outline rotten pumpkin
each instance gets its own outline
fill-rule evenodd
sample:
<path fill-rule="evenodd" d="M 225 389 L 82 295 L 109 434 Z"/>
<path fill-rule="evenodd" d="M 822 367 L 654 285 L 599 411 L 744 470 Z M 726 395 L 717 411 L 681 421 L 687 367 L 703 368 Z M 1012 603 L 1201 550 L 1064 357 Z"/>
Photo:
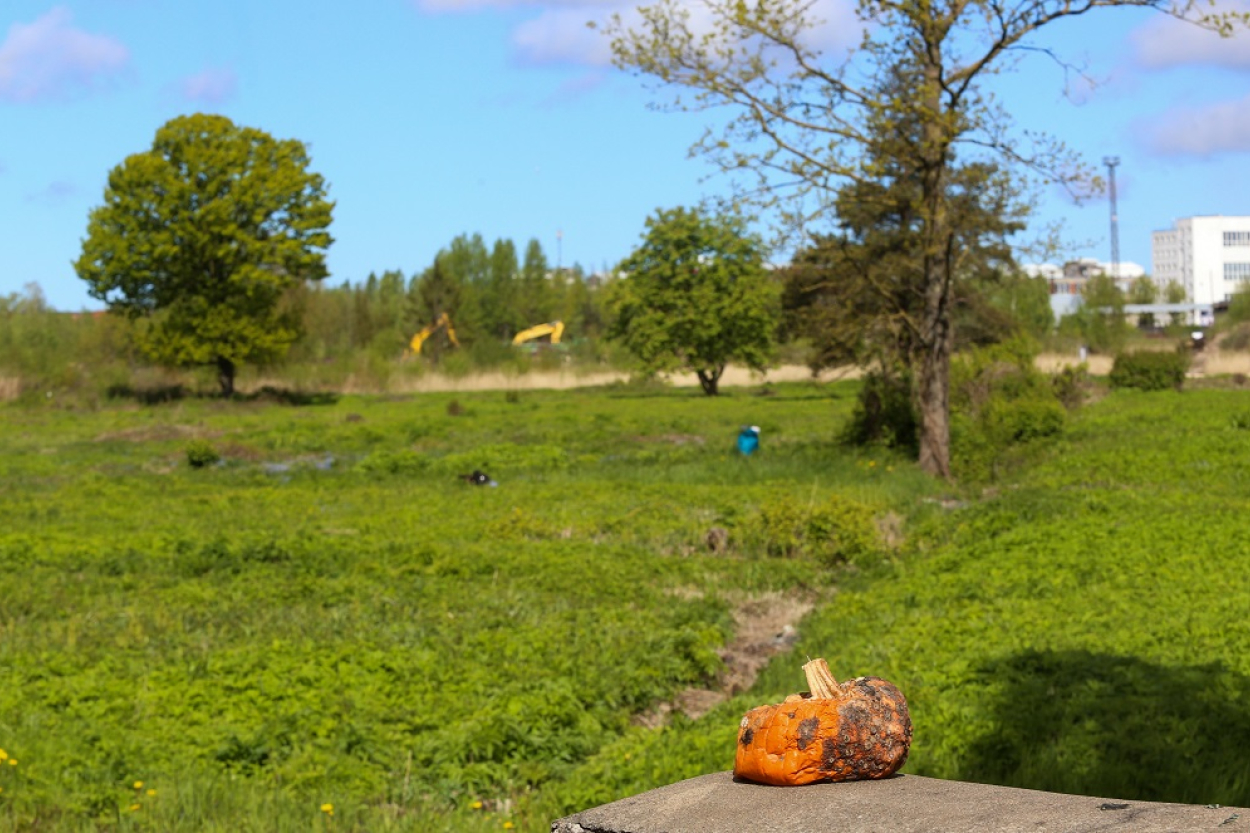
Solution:
<path fill-rule="evenodd" d="M 825 660 L 817 658 L 803 666 L 810 692 L 788 696 L 782 704 L 761 706 L 748 711 L 741 721 L 734 767 L 734 777 L 771 785 L 799 785 L 817 782 L 880 779 L 896 773 L 906 761 L 912 737 L 912 725 L 905 698 L 895 685 L 877 677 L 861 677 L 839 684 L 833 677 Z"/>

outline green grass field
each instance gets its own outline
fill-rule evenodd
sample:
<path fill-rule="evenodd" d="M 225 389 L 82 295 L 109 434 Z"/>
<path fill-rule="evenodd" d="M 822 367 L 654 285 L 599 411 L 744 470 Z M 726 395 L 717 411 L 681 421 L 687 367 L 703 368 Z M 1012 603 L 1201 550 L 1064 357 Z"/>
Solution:
<path fill-rule="evenodd" d="M 1244 543 L 1250 532 L 1250 394 L 1236 389 L 1111 395 L 1073 415 L 1062 439 L 988 491 L 959 495 L 886 452 L 849 452 L 833 442 L 856 391 L 850 383 L 733 390 L 716 400 L 687 391 L 626 387 L 576 391 L 221 402 L 204 398 L 76 411 L 26 404 L 0 409 L 0 825 L 17 830 L 544 830 L 553 816 L 730 764 L 740 713 L 801 687 L 801 657 L 825 655 L 838 677 L 875 673 L 897 682 L 912 703 L 917 737 L 907 772 L 1132 798 L 1250 805 L 1250 563 Z M 754 686 L 695 721 L 677 715 L 662 729 L 643 727 L 635 718 L 686 687 L 714 684 L 737 603 L 765 594 L 804 592 L 825 600 L 802 624 L 794 654 L 774 659 Z M 828 519 L 831 506 L 895 518 L 904 540 L 836 567 L 837 553 L 795 537 L 792 513 Z M 744 461 L 732 451 L 741 424 L 763 427 L 763 452 Z M 223 462 L 192 469 L 187 449 L 207 441 Z M 703 541 L 712 526 L 729 530 L 729 550 L 711 553 Z M 457 477 L 479 467 L 499 485 L 473 488 Z"/>

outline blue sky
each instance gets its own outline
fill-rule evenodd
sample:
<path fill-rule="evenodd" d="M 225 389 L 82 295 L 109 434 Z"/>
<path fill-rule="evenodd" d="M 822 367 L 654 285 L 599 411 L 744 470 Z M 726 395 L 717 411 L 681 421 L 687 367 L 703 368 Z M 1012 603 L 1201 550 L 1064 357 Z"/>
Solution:
<path fill-rule="evenodd" d="M 159 125 L 179 114 L 203 111 L 310 144 L 312 167 L 327 179 L 336 206 L 329 262 L 332 283 L 363 280 L 371 270 L 422 271 L 457 234 L 481 233 L 485 239 L 540 240 L 552 260 L 597 270 L 624 257 L 639 240 L 645 218 L 659 207 L 688 206 L 728 188 L 702 161 L 687 158 L 687 149 L 716 115 L 659 113 L 646 107 L 658 95 L 610 66 L 605 39 L 584 24 L 635 5 L 617 0 L 364 0 L 358 3 L 311 3 L 292 0 L 5 0 L 0 13 L 0 296 L 37 282 L 58 309 L 97 308 L 72 270 L 90 209 L 100 203 L 107 172 L 131 153 L 147 150 Z M 1150 232 L 1193 214 L 1250 214 L 1250 34 L 1227 41 L 1149 11 L 1117 8 L 1056 27 L 1039 44 L 1087 67 L 1097 86 L 1075 79 L 1066 96 L 1064 74 L 1049 60 L 1036 56 L 998 83 L 998 94 L 1021 127 L 1049 131 L 1094 161 L 1119 155 L 1120 257 L 1150 267 Z M 1106 199 L 1078 207 L 1053 189 L 1044 193 L 1039 219 L 1064 221 L 1072 256 L 1110 257 Z M 815 0 L 826 20 L 847 20 L 846 0 Z"/>

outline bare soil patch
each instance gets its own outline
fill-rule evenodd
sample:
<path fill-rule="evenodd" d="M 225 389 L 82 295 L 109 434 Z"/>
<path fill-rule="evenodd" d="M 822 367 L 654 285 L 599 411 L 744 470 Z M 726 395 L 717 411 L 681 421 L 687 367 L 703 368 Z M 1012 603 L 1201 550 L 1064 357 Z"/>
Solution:
<path fill-rule="evenodd" d="M 789 650 L 799 637 L 798 624 L 821 598 L 811 591 L 793 591 L 786 593 L 773 592 L 742 598 L 735 607 L 736 636 L 719 653 L 726 666 L 712 688 L 683 690 L 670 702 L 661 703 L 635 719 L 636 724 L 656 729 L 665 724 L 673 712 L 680 712 L 690 719 L 697 719 L 728 698 L 750 688 L 766 663 L 775 655 Z"/>

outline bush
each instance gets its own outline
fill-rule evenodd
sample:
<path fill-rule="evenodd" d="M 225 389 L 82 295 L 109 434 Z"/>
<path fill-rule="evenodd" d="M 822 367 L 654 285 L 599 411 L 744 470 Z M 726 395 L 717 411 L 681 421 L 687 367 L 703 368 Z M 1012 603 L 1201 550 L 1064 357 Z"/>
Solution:
<path fill-rule="evenodd" d="M 1147 391 L 1165 390 L 1171 388 L 1177 390 L 1182 388 L 1190 357 L 1182 352 L 1164 352 L 1137 351 L 1117 354 L 1109 378 L 1112 388 L 1134 388 Z"/>
<path fill-rule="evenodd" d="M 1082 362 L 1078 365 L 1065 367 L 1051 377 L 1051 384 L 1055 395 L 1066 408 L 1073 409 L 1083 404 L 1093 386 L 1090 376 L 1087 363 Z"/>
<path fill-rule="evenodd" d="M 883 549 L 872 508 L 856 501 L 835 496 L 825 502 L 816 504 L 800 504 L 787 497 L 765 502 L 747 523 L 744 537 L 748 545 L 774 557 L 797 558 L 811 558 L 826 566 L 843 564 L 866 565 L 880 555 Z"/>
<path fill-rule="evenodd" d="M 911 398 L 910 375 L 887 376 L 879 372 L 872 372 L 865 376 L 853 411 L 841 434 L 841 441 L 848 445 L 860 446 L 878 443 L 913 454 L 918 452 L 918 425 Z"/>
<path fill-rule="evenodd" d="M 960 477 L 975 480 L 992 479 L 1009 457 L 1003 455 L 1014 447 L 1061 434 L 1067 419 L 1065 402 L 1060 400 L 1060 391 L 1066 392 L 1076 405 L 1087 376 L 1082 366 L 1060 382 L 1053 381 L 1034 367 L 1034 345 L 1029 340 L 1017 340 L 972 351 L 956 358 L 951 367 L 951 437 L 953 466 Z"/>
<path fill-rule="evenodd" d="M 415 474 L 423 471 L 430 466 L 425 456 L 415 451 L 407 449 L 399 450 L 375 450 L 362 459 L 358 464 L 359 469 L 370 474 Z"/>
<path fill-rule="evenodd" d="M 1041 397 L 1033 397 L 1013 400 L 992 399 L 983 413 L 983 423 L 990 436 L 1001 444 L 1022 443 L 1036 439 L 1055 436 L 1062 432 L 1066 419 L 1066 410 L 1058 400 Z"/>
<path fill-rule="evenodd" d="M 193 468 L 203 468 L 218 463 L 221 458 L 216 448 L 209 441 L 200 439 L 192 441 L 186 448 L 187 463 Z"/>

